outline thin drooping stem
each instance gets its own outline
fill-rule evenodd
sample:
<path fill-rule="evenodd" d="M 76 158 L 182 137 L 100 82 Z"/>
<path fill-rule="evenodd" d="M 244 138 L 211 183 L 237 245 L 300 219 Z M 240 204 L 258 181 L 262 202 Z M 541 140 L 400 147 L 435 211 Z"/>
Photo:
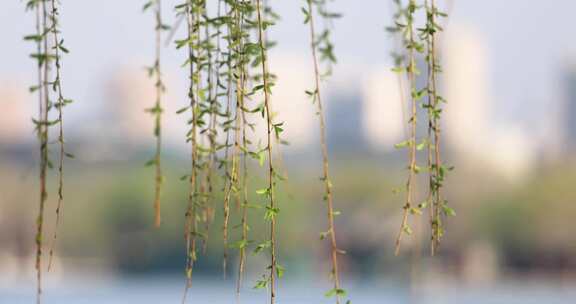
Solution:
<path fill-rule="evenodd" d="M 225 278 L 226 276 L 228 261 L 228 234 L 229 230 L 228 226 L 230 222 L 230 199 L 235 189 L 238 189 L 238 185 L 239 169 L 238 160 L 240 152 L 240 135 L 241 121 L 240 110 L 241 112 L 240 101 L 241 98 L 240 87 L 237 80 L 236 89 L 236 107 L 234 113 L 234 148 L 232 149 L 231 162 L 231 166 L 229 169 L 228 183 L 224 195 L 224 206 L 223 204 L 224 219 L 222 227 L 223 254 L 222 261 L 222 270 Z M 228 95 L 229 101 L 232 94 L 229 90 Z M 231 78 L 229 84 L 231 87 Z M 232 53 L 232 50 L 228 51 Z"/>
<path fill-rule="evenodd" d="M 241 231 L 241 240 L 239 246 L 239 262 L 236 289 L 237 296 L 239 296 L 245 269 L 246 259 L 246 248 L 248 241 L 248 180 L 249 176 L 248 167 L 248 155 L 249 143 L 246 132 L 248 125 L 246 114 L 245 100 L 244 97 L 246 89 L 246 80 L 248 76 L 246 65 L 247 59 L 243 52 L 238 52 L 238 84 L 240 85 L 239 89 L 241 117 L 242 145 L 243 154 L 242 155 L 242 170 L 243 174 L 241 188 L 242 186 Z M 244 27 L 244 13 L 240 13 L 238 17 L 236 25 L 241 34 Z M 244 39 L 241 35 L 239 38 L 238 50 L 242 50 L 244 47 Z"/>
<path fill-rule="evenodd" d="M 417 117 L 417 99 L 418 92 L 416 86 L 416 61 L 415 56 L 417 44 L 414 29 L 414 13 L 417 7 L 414 0 L 410 0 L 408 6 L 406 14 L 407 23 L 406 26 L 408 34 L 407 42 L 408 56 L 408 63 L 407 72 L 411 90 L 410 99 L 411 116 L 409 120 L 410 130 L 409 138 L 407 142 L 408 147 L 409 171 L 406 186 L 406 194 L 405 203 L 403 207 L 403 212 L 401 226 L 396 239 L 395 254 L 399 254 L 403 235 L 411 233 L 408 224 L 408 217 L 412 209 L 415 183 L 416 165 L 416 155 L 417 149 L 416 145 Z"/>
<path fill-rule="evenodd" d="M 188 0 L 187 5 L 184 7 L 186 16 L 188 36 L 186 41 L 188 48 L 189 80 L 189 89 L 188 96 L 190 100 L 190 110 L 192 117 L 190 122 L 191 128 L 188 136 L 191 143 L 191 170 L 189 180 L 189 187 L 188 204 L 186 212 L 185 238 L 186 242 L 186 286 L 183 299 L 184 304 L 188 291 L 192 283 L 192 273 L 196 257 L 197 211 L 196 213 L 197 186 L 197 166 L 198 158 L 197 135 L 197 120 L 198 106 L 197 97 L 195 91 L 198 72 L 195 63 L 196 60 L 194 48 L 194 35 L 198 27 L 197 25 L 198 21 L 195 17 L 194 5 L 193 0 Z"/>
<path fill-rule="evenodd" d="M 232 150 L 230 174 L 228 188 L 226 189 L 223 208 L 224 216 L 224 220 L 222 229 L 223 233 L 223 262 L 222 262 L 224 277 L 226 276 L 228 255 L 228 243 L 229 239 L 228 235 L 229 231 L 230 211 L 230 201 L 233 191 L 238 189 L 239 173 L 239 157 L 241 150 L 240 146 L 242 122 L 241 119 L 241 98 L 242 100 L 241 86 L 238 79 L 236 85 L 236 103 L 234 131 L 234 149 Z"/>
<path fill-rule="evenodd" d="M 155 30 L 156 34 L 155 41 L 155 61 L 154 66 L 156 98 L 153 112 L 155 117 L 154 134 L 156 138 L 156 150 L 154 158 L 155 168 L 155 193 L 154 200 L 155 220 L 154 222 L 156 227 L 160 227 L 161 223 L 161 191 L 163 179 L 161 162 L 162 146 L 162 132 L 161 128 L 162 122 L 162 97 L 164 89 L 164 85 L 162 80 L 161 61 L 162 33 L 164 26 L 162 22 L 162 7 L 161 0 L 155 0 L 155 15 L 156 25 Z"/>
<path fill-rule="evenodd" d="M 40 193 L 39 212 L 37 220 L 36 243 L 36 263 L 35 263 L 37 274 L 37 303 L 41 303 L 42 285 L 42 275 L 43 231 L 45 207 L 48 195 L 47 190 L 47 171 L 49 164 L 48 151 L 49 135 L 48 130 L 50 125 L 48 113 L 51 107 L 50 100 L 49 87 L 50 61 L 52 57 L 50 54 L 48 38 L 47 34 L 49 30 L 49 15 L 46 1 L 42 1 L 41 6 L 38 19 L 39 19 L 38 34 L 38 39 L 41 40 L 40 52 L 38 54 L 38 59 L 40 63 L 39 70 L 42 75 L 39 90 L 42 91 L 41 107 L 39 124 L 40 132 L 40 147 L 41 151 L 40 172 Z"/>
<path fill-rule="evenodd" d="M 234 76 L 236 80 L 236 116 L 234 120 L 235 126 L 235 154 L 237 155 L 235 161 L 237 167 L 236 172 L 236 176 L 232 175 L 235 180 L 238 193 L 236 197 L 238 206 L 236 207 L 241 209 L 241 239 L 237 244 L 239 252 L 239 261 L 236 285 L 236 294 L 238 302 L 242 283 L 246 260 L 246 248 L 248 241 L 248 224 L 247 220 L 248 200 L 248 160 L 249 146 L 246 130 L 248 126 L 246 115 L 245 100 L 247 71 L 246 64 L 248 55 L 243 51 L 245 44 L 244 21 L 245 16 L 243 4 L 239 2 L 234 5 L 230 14 L 233 18 L 228 25 L 228 29 L 229 33 L 228 37 L 229 51 L 232 55 L 230 59 L 234 58 Z M 232 64 L 229 64 L 230 74 L 232 76 Z M 240 169 L 240 153 L 241 152 L 242 167 Z M 240 184 L 240 171 L 242 175 Z"/>
<path fill-rule="evenodd" d="M 48 60 L 47 45 L 45 33 L 46 31 L 45 2 L 42 8 L 38 1 L 32 4 L 35 9 L 36 15 L 36 35 L 38 68 L 38 86 L 37 86 L 39 101 L 39 107 L 38 120 L 36 124 L 37 132 L 40 145 L 40 172 L 39 176 L 40 190 L 39 208 L 36 223 L 37 227 L 35 239 L 36 247 L 36 251 L 35 264 L 37 280 L 37 289 L 36 300 L 37 304 L 41 304 L 42 286 L 42 248 L 43 226 L 45 202 L 47 198 L 46 179 L 46 172 L 48 163 L 47 140 L 47 135 L 48 99 L 46 87 L 47 87 L 47 70 Z"/>
<path fill-rule="evenodd" d="M 243 52 L 243 40 L 242 21 L 243 15 L 239 6 L 235 5 L 233 9 L 233 20 L 231 24 L 232 28 L 230 30 L 232 36 L 229 45 L 229 52 L 234 53 L 236 70 L 235 73 L 236 98 L 234 134 L 234 147 L 231 159 L 232 163 L 229 187 L 226 192 L 224 203 L 224 224 L 223 228 L 224 244 L 224 254 L 223 265 L 224 273 L 226 273 L 226 267 L 228 256 L 228 229 L 230 210 L 229 204 L 233 190 L 239 191 L 240 163 L 239 165 L 240 154 L 242 150 L 242 136 L 244 127 L 243 112 L 244 86 L 243 78 L 244 64 L 242 52 Z M 235 193 L 237 200 L 239 195 Z M 243 256 L 240 257 L 242 263 Z"/>
<path fill-rule="evenodd" d="M 426 6 L 428 23 L 428 56 L 429 66 L 428 70 L 429 76 L 429 97 L 431 101 L 431 108 L 429 112 L 430 118 L 430 132 L 433 132 L 434 138 L 434 163 L 430 168 L 433 173 L 431 188 L 434 196 L 432 205 L 433 215 L 431 223 L 432 231 L 431 254 L 435 255 L 438 249 L 442 233 L 441 212 L 444 205 L 441 196 L 441 189 L 443 181 L 442 164 L 440 153 L 440 124 L 439 117 L 440 113 L 439 104 L 439 100 L 437 90 L 437 74 L 439 67 L 437 62 L 436 45 L 436 34 L 439 29 L 436 24 L 437 9 L 435 4 L 435 0 L 431 0 L 431 3 L 426 2 Z"/>
<path fill-rule="evenodd" d="M 268 194 L 269 200 L 268 211 L 276 213 L 277 208 L 275 200 L 274 181 L 275 174 L 274 169 L 272 147 L 272 138 L 273 126 L 271 109 L 270 88 L 268 68 L 267 52 L 264 35 L 264 22 L 262 16 L 261 0 L 256 0 L 257 27 L 258 29 L 258 41 L 260 53 L 264 98 L 264 103 L 267 127 L 267 143 L 268 165 Z M 276 215 L 270 216 L 270 234 L 269 238 L 270 244 L 270 255 L 271 261 L 269 278 L 270 290 L 270 304 L 275 304 L 276 290 L 275 286 L 277 266 L 276 261 Z"/>
<path fill-rule="evenodd" d="M 225 194 L 223 208 L 224 219 L 222 228 L 223 236 L 223 256 L 222 265 L 224 278 L 226 277 L 228 256 L 229 227 L 230 215 L 230 200 L 234 189 L 237 189 L 238 179 L 239 174 L 238 171 L 238 160 L 240 148 L 239 136 L 240 132 L 239 130 L 240 126 L 239 100 L 237 96 L 236 101 L 235 123 L 234 132 L 234 148 L 232 152 L 230 173 L 229 180 Z"/>
<path fill-rule="evenodd" d="M 245 112 L 242 110 L 242 143 L 244 151 L 242 158 L 242 170 L 243 174 L 242 181 L 242 197 L 243 195 L 241 226 L 242 231 L 241 240 L 239 247 L 240 254 L 239 255 L 239 264 L 237 282 L 236 291 L 238 295 L 241 289 L 246 260 L 246 248 L 248 241 L 248 179 L 249 175 L 248 170 L 248 158 L 246 150 L 248 149 L 248 141 L 246 131 L 247 124 Z M 240 76 L 243 78 L 242 83 L 244 80 L 244 76 Z M 242 109 L 245 107 L 242 104 Z"/>
<path fill-rule="evenodd" d="M 426 106 L 428 119 L 427 140 L 428 140 L 427 147 L 427 164 L 429 172 L 429 188 L 427 202 L 430 206 L 429 211 L 429 216 L 430 226 L 432 230 L 431 237 L 431 255 L 434 255 L 436 250 L 435 215 L 435 209 L 436 205 L 435 200 L 434 180 L 436 171 L 433 169 L 435 160 L 434 151 L 434 140 L 433 136 L 434 130 L 434 109 L 435 99 L 434 62 L 434 53 L 433 36 L 428 29 L 432 17 L 429 14 L 429 0 L 425 0 L 425 5 L 427 16 L 427 25 L 425 35 L 427 50 L 426 62 L 427 62 L 427 93 L 428 102 Z"/>
<path fill-rule="evenodd" d="M 237 126 L 235 123 L 232 128 L 232 119 L 231 120 L 232 111 L 232 96 L 233 74 L 232 69 L 233 65 L 232 58 L 232 37 L 231 21 L 228 21 L 227 26 L 227 33 L 226 38 L 228 47 L 226 63 L 228 69 L 226 75 L 227 79 L 226 94 L 226 117 L 227 121 L 223 124 L 226 130 L 224 174 L 225 179 L 224 186 L 223 214 L 224 216 L 222 229 L 223 245 L 224 244 L 222 262 L 223 276 L 226 278 L 228 254 L 228 226 L 230 215 L 229 216 L 230 210 L 229 205 L 232 189 L 234 184 L 236 146 L 230 151 L 230 135 L 232 129 L 237 133 Z M 238 115 L 236 111 L 234 115 Z M 233 119 L 235 121 L 238 119 Z"/>
<path fill-rule="evenodd" d="M 52 265 L 53 257 L 58 234 L 58 229 L 60 225 L 64 196 L 63 197 L 64 159 L 66 155 L 65 149 L 63 117 L 63 108 L 71 101 L 64 98 L 62 86 L 62 73 L 61 52 L 69 52 L 63 45 L 63 41 L 59 39 L 59 28 L 58 15 L 59 13 L 56 0 L 51 0 L 51 13 L 50 17 L 52 22 L 52 27 L 50 31 L 52 35 L 54 47 L 55 77 L 53 84 L 53 88 L 56 92 L 57 96 L 57 100 L 56 107 L 58 111 L 58 136 L 59 150 L 58 173 L 58 199 L 56 211 L 56 222 L 54 230 L 52 243 L 49 254 L 48 270 L 50 270 Z"/>
<path fill-rule="evenodd" d="M 205 174 L 207 187 L 207 192 L 205 198 L 205 235 L 203 241 L 203 252 L 206 253 L 210 227 L 214 216 L 214 209 L 212 205 L 213 201 L 214 183 L 214 165 L 217 161 L 217 139 L 218 134 L 217 127 L 217 121 L 218 109 L 217 96 L 214 92 L 219 82 L 219 66 L 216 62 L 215 67 L 212 58 L 211 40 L 212 36 L 210 32 L 210 24 L 207 19 L 205 29 L 206 49 L 208 62 L 207 81 L 209 112 L 209 125 L 207 131 L 207 135 L 209 143 L 208 161 Z M 219 42 L 220 32 L 217 27 L 215 37 L 218 46 L 216 50 L 216 61 L 218 58 L 220 50 Z M 213 76 L 216 75 L 216 85 L 214 85 Z"/>
<path fill-rule="evenodd" d="M 322 179 L 324 183 L 325 193 L 325 199 L 327 203 L 328 229 L 328 234 L 330 237 L 332 270 L 331 271 L 334 293 L 337 304 L 340 303 L 341 290 L 339 273 L 338 256 L 339 250 L 337 245 L 334 221 L 334 213 L 333 202 L 332 185 L 329 172 L 329 161 L 328 150 L 326 140 L 326 133 L 325 116 L 323 107 L 323 103 L 321 91 L 321 74 L 317 51 L 317 40 L 315 28 L 315 19 L 313 9 L 313 0 L 307 0 L 308 8 L 307 18 L 308 20 L 314 71 L 315 88 L 313 92 L 313 97 L 317 107 L 317 112 L 320 128 L 320 142 L 322 154 L 323 170 L 323 175 Z"/>

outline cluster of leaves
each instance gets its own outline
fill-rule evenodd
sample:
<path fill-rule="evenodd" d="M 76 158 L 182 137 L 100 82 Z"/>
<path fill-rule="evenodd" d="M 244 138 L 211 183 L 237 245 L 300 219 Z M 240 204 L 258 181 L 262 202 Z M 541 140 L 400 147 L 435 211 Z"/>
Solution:
<path fill-rule="evenodd" d="M 187 37 L 175 41 L 177 49 L 186 48 L 189 56 L 182 66 L 189 68 L 189 104 L 176 112 L 180 114 L 190 113 L 191 117 L 188 121 L 189 128 L 186 138 L 191 144 L 191 172 L 181 178 L 190 182 L 186 217 L 185 238 L 187 245 L 187 260 L 186 265 L 187 287 L 191 284 L 193 267 L 198 257 L 198 242 L 202 241 L 206 249 L 208 231 L 216 213 L 215 202 L 215 180 L 221 176 L 223 187 L 223 200 L 221 209 L 223 217 L 222 236 L 224 249 L 223 272 L 227 274 L 228 248 L 236 248 L 239 252 L 240 260 L 238 268 L 237 291 L 240 292 L 248 248 L 255 242 L 248 239 L 248 208 L 260 208 L 264 210 L 264 220 L 271 223 L 271 234 L 264 243 L 254 244 L 254 253 L 258 254 L 268 249 L 271 255 L 270 275 L 265 277 L 265 286 L 273 286 L 275 277 L 283 276 L 284 268 L 277 264 L 275 258 L 275 222 L 279 210 L 274 201 L 275 182 L 282 177 L 277 174 L 272 159 L 272 134 L 278 139 L 283 131 L 283 123 L 274 123 L 270 105 L 270 93 L 274 78 L 267 70 L 267 48 L 271 46 L 265 42 L 264 33 L 273 22 L 264 20 L 263 14 L 273 15 L 269 8 L 262 9 L 259 2 L 244 0 L 219 0 L 216 14 L 208 12 L 206 0 L 189 0 L 175 7 L 176 14 L 186 19 Z M 255 191 L 259 195 L 266 198 L 268 202 L 265 206 L 250 203 L 248 186 L 250 162 L 254 162 L 263 167 L 267 158 L 268 162 L 269 183 L 265 189 Z M 254 143 L 249 139 L 256 131 L 256 124 L 250 121 L 250 116 L 261 116 L 267 126 L 268 133 L 266 144 Z M 241 230 L 240 239 L 230 244 L 229 227 L 232 212 L 230 206 L 234 200 L 241 215 L 241 221 L 237 228 Z M 257 98 L 264 98 L 263 102 L 255 106 L 251 105 Z M 263 281 L 258 281 L 255 287 L 263 287 Z"/>
<path fill-rule="evenodd" d="M 334 287 L 326 293 L 326 297 L 334 297 L 337 304 L 340 304 L 340 298 L 346 296 L 346 291 L 341 287 L 338 263 L 338 255 L 344 252 L 337 247 L 334 219 L 338 212 L 334 210 L 333 203 L 333 186 L 330 179 L 329 168 L 328 150 L 326 142 L 326 132 L 325 117 L 323 107 L 321 84 L 322 80 L 331 74 L 332 70 L 332 65 L 336 63 L 336 57 L 334 54 L 334 46 L 331 40 L 331 32 L 330 27 L 332 20 L 340 17 L 340 14 L 335 13 L 328 11 L 326 7 L 328 0 L 305 0 L 307 5 L 301 8 L 304 15 L 304 23 L 308 25 L 310 33 L 312 60 L 313 58 L 314 76 L 315 81 L 313 89 L 305 91 L 306 94 L 316 106 L 316 113 L 319 119 L 320 133 L 320 144 L 322 152 L 323 166 L 323 174 L 321 179 L 324 184 L 324 194 L 323 198 L 327 205 L 328 223 L 328 229 L 320 234 L 320 239 L 330 239 L 331 257 L 332 270 L 331 268 L 330 277 Z M 324 26 L 321 32 L 317 32 L 315 21 L 317 16 L 321 17 L 324 22 Z M 321 68 L 322 62 L 324 66 L 322 71 Z"/>
<path fill-rule="evenodd" d="M 38 117 L 32 119 L 40 146 L 40 191 L 39 212 L 36 222 L 37 227 L 35 240 L 36 244 L 37 302 L 41 302 L 42 282 L 42 259 L 44 212 L 48 194 L 46 182 L 47 170 L 54 167 L 49 157 L 49 144 L 51 144 L 48 131 L 52 127 L 57 127 L 57 138 L 55 142 L 58 146 L 58 200 L 56 210 L 56 223 L 53 236 L 53 243 L 50 250 L 50 257 L 48 269 L 50 269 L 55 246 L 64 196 L 63 169 L 65 157 L 73 158 L 73 155 L 65 151 L 64 141 L 63 108 L 73 101 L 64 97 L 62 85 L 62 64 L 61 55 L 70 51 L 64 46 L 64 41 L 60 36 L 59 9 L 57 0 L 28 0 L 26 4 L 26 10 L 35 12 L 36 33 L 25 36 L 24 40 L 33 42 L 36 46 L 36 51 L 29 56 L 37 61 L 37 83 L 30 87 L 30 92 L 38 94 Z M 52 114 L 55 110 L 56 114 Z"/>
<path fill-rule="evenodd" d="M 402 238 L 404 234 L 412 235 L 412 229 L 408 222 L 409 215 L 421 215 L 424 209 L 429 208 L 430 212 L 431 238 L 431 251 L 433 256 L 436 252 L 443 233 L 442 216 L 455 216 L 455 211 L 449 207 L 446 200 L 442 198 L 441 191 L 448 171 L 453 169 L 442 164 L 440 146 L 440 121 L 442 110 L 442 105 L 445 101 L 440 95 L 438 91 L 437 79 L 441 69 L 436 48 L 436 41 L 438 33 L 442 31 L 442 27 L 438 24 L 437 19 L 441 17 L 446 17 L 446 14 L 438 10 L 434 0 L 425 0 L 422 6 L 415 0 L 409 0 L 405 6 L 401 0 L 393 0 L 398 10 L 394 16 L 395 24 L 387 30 L 400 36 L 404 50 L 399 54 L 393 54 L 396 66 L 393 70 L 401 75 L 406 75 L 409 82 L 410 92 L 409 96 L 411 112 L 409 119 L 410 133 L 407 140 L 396 145 L 396 148 L 408 148 L 409 166 L 409 174 L 406 186 L 406 197 L 401 227 L 396 242 L 396 254 L 399 253 Z M 429 183 L 428 196 L 424 201 L 418 204 L 414 204 L 415 176 L 424 171 L 428 172 Z M 419 141 L 417 137 L 418 107 L 423 108 L 427 115 L 428 127 L 427 135 Z M 421 73 L 416 66 L 417 56 L 424 56 L 427 66 L 427 81 L 425 86 L 421 88 L 417 86 L 417 78 Z M 416 163 L 417 151 L 427 150 L 427 165 L 424 169 Z M 424 12 L 424 26 L 418 29 L 415 23 L 417 15 L 420 11 Z"/>

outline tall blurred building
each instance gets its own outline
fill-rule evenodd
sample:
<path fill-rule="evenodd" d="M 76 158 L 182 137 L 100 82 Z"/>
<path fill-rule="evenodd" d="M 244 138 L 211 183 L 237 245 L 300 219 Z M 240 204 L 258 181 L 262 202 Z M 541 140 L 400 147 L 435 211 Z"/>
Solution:
<path fill-rule="evenodd" d="M 312 67 L 310 65 L 307 57 L 279 53 L 281 54 L 274 53 L 270 61 L 271 72 L 278 77 L 272 90 L 272 109 L 276 113 L 275 122 L 285 122 L 282 138 L 290 143 L 290 146 L 283 149 L 283 151 L 290 152 L 296 152 L 308 148 L 316 143 L 318 136 L 318 123 L 316 115 L 316 105 L 312 104 L 312 100 L 305 94 L 305 90 L 310 90 L 314 84 Z M 261 117 L 256 116 L 254 121 L 260 121 Z"/>
<path fill-rule="evenodd" d="M 145 113 L 145 109 L 153 107 L 155 100 L 155 92 L 154 83 L 152 79 L 147 78 L 145 70 L 136 68 L 124 67 L 111 77 L 107 89 L 108 97 L 105 101 L 103 109 L 108 128 L 114 137 L 118 136 L 122 137 L 125 142 L 139 142 L 152 136 L 153 124 L 153 120 L 151 115 Z"/>
<path fill-rule="evenodd" d="M 444 112 L 443 128 L 446 138 L 448 148 L 453 151 L 458 162 L 467 165 L 489 168 L 493 171 L 513 179 L 519 178 L 532 168 L 535 160 L 535 148 L 537 144 L 516 121 L 499 122 L 493 119 L 492 96 L 490 92 L 489 71 L 490 64 L 488 46 L 482 35 L 474 30 L 458 24 L 452 24 L 446 35 L 442 51 L 442 62 L 444 67 L 443 88 L 447 102 Z"/>
<path fill-rule="evenodd" d="M 564 89 L 565 93 L 564 108 L 562 120 L 564 126 L 563 128 L 565 147 L 568 151 L 564 151 L 572 153 L 576 152 L 576 63 L 573 63 L 568 66 L 564 72 Z"/>
<path fill-rule="evenodd" d="M 329 92 L 326 112 L 327 130 L 327 141 L 332 151 L 343 153 L 364 151 L 368 149 L 368 144 L 365 137 L 363 125 L 364 113 L 364 104 L 362 98 L 363 94 L 359 83 L 357 82 L 348 82 L 356 85 L 334 85 L 335 88 Z M 337 79 L 339 83 L 345 79 Z"/>
<path fill-rule="evenodd" d="M 489 68 L 488 51 L 485 43 L 480 35 L 474 31 L 452 26 L 447 34 L 442 54 L 442 62 L 444 66 L 444 72 L 443 85 L 446 98 L 448 102 L 445 106 L 444 123 L 448 145 L 459 154 L 483 154 L 484 140 L 489 137 L 490 127 L 490 107 L 491 99 L 489 91 Z"/>
<path fill-rule="evenodd" d="M 378 150 L 388 151 L 394 148 L 394 144 L 401 142 L 405 136 L 405 122 L 407 122 L 406 114 L 404 108 L 401 91 L 405 91 L 406 82 L 403 78 L 390 70 L 390 68 L 382 68 L 381 70 L 371 73 L 364 82 L 363 92 L 363 117 L 362 122 L 364 135 L 371 148 Z"/>
<path fill-rule="evenodd" d="M 106 122 L 105 129 L 111 138 L 120 138 L 124 143 L 138 145 L 151 143 L 153 139 L 154 118 L 145 110 L 154 106 L 156 93 L 153 80 L 147 76 L 145 69 L 135 66 L 129 65 L 121 68 L 112 75 L 105 88 L 108 95 L 103 105 L 100 119 Z M 186 88 L 181 84 L 170 70 L 164 70 L 163 79 L 166 89 L 162 97 L 162 132 L 164 144 L 172 146 L 177 145 L 183 145 L 185 141 L 187 114 L 177 115 L 176 111 L 188 104 L 185 96 Z M 183 93 L 180 99 L 178 93 Z"/>
<path fill-rule="evenodd" d="M 2 113 L 0 121 L 0 146 L 15 144 L 29 143 L 35 141 L 35 136 L 33 132 L 34 128 L 31 120 L 36 113 L 32 110 L 36 100 L 28 92 L 25 84 L 7 80 L 0 83 L 0 104 L 2 107 Z"/>

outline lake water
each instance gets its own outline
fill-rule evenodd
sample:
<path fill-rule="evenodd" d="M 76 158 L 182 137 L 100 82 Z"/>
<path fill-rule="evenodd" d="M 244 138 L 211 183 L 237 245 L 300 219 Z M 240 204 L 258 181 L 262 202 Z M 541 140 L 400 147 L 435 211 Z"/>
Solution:
<path fill-rule="evenodd" d="M 576 288 L 554 286 L 532 283 L 523 284 L 513 283 L 503 283 L 481 288 L 439 286 L 418 292 L 409 292 L 408 288 L 384 282 L 366 282 L 348 288 L 351 303 L 437 304 L 576 304 Z M 62 284 L 46 287 L 43 304 L 142 304 L 181 303 L 184 283 L 180 280 L 158 278 L 160 279 L 117 279 L 91 284 Z M 277 304 L 328 304 L 334 301 L 323 297 L 325 289 L 309 282 L 292 282 L 291 284 L 285 283 L 278 293 Z M 218 304 L 237 303 L 232 283 L 210 282 L 203 281 L 194 285 L 189 294 L 187 303 Z M 9 288 L 5 286 L 0 288 L 0 304 L 34 303 L 34 285 Z M 254 290 L 248 288 L 242 292 L 239 303 L 268 303 L 266 290 Z"/>

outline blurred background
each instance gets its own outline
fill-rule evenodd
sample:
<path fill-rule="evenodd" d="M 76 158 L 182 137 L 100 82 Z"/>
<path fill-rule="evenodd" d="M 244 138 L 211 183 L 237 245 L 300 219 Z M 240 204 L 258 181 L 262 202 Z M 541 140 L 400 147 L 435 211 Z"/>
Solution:
<path fill-rule="evenodd" d="M 446 183 L 446 196 L 458 215 L 450 219 L 439 256 L 428 257 L 429 231 L 425 219 L 414 221 L 415 235 L 405 239 L 402 254 L 394 258 L 394 239 L 400 225 L 403 195 L 392 190 L 402 186 L 406 177 L 406 153 L 393 148 L 406 137 L 397 75 L 393 73 L 390 53 L 398 46 L 383 28 L 391 24 L 392 1 L 358 0 L 335 2 L 331 7 L 345 16 L 335 23 L 334 39 L 339 62 L 324 89 L 336 208 L 343 212 L 336 221 L 339 244 L 348 253 L 341 257 L 342 277 L 353 303 L 573 303 L 576 293 L 576 119 L 576 45 L 573 14 L 576 2 L 564 0 L 535 1 L 453 0 L 440 44 L 443 69 L 442 92 L 448 101 L 443 116 L 445 160 L 456 167 Z M 153 16 L 141 12 L 144 1 L 62 1 L 61 17 L 63 36 L 71 53 L 64 58 L 64 90 L 76 103 L 66 108 L 65 127 L 68 148 L 77 158 L 65 162 L 66 199 L 53 271 L 46 275 L 45 303 L 173 303 L 180 300 L 184 286 L 184 257 L 183 224 L 188 184 L 178 179 L 189 170 L 188 146 L 185 141 L 186 117 L 175 115 L 176 110 L 186 105 L 186 71 L 180 67 L 187 56 L 170 45 L 163 50 L 164 74 L 167 85 L 165 123 L 165 186 L 162 205 L 164 222 L 160 229 L 153 229 L 153 170 L 143 166 L 153 153 L 152 118 L 143 110 L 153 104 L 153 84 L 143 68 L 153 62 Z M 280 189 L 279 256 L 288 273 L 281 282 L 278 303 L 332 303 L 323 295 L 329 288 L 329 246 L 317 236 L 326 229 L 317 123 L 313 107 L 303 92 L 313 86 L 308 34 L 300 9 L 304 1 L 269 1 L 282 18 L 269 35 L 280 44 L 271 53 L 271 70 L 279 77 L 272 99 L 291 145 L 282 147 L 283 167 L 289 178 Z M 21 38 L 34 31 L 32 14 L 25 14 L 22 1 L 2 1 L 0 8 L 0 36 L 3 40 L 0 64 L 0 303 L 31 303 L 34 299 L 34 222 L 37 212 L 37 145 L 31 119 L 35 114 L 36 100 L 27 90 L 34 81 L 34 61 L 28 57 L 34 47 Z M 228 280 L 222 277 L 221 211 L 211 231 L 206 254 L 200 257 L 190 298 L 191 303 L 233 303 L 237 254 L 233 254 Z M 249 256 L 241 303 L 264 303 L 268 293 L 251 289 L 267 264 L 263 257 Z M 47 236 L 52 235 L 57 172 L 51 172 Z M 264 238 L 261 210 L 251 212 L 254 239 Z M 166 24 L 174 23 L 172 8 L 178 1 L 163 1 Z M 425 197 L 426 179 L 420 176 L 418 196 Z M 265 179 L 256 175 L 251 182 L 256 187 L 265 184 Z M 239 223 L 238 211 L 233 208 L 232 227 Z M 239 231 L 234 229 L 231 238 L 238 239 Z"/>

